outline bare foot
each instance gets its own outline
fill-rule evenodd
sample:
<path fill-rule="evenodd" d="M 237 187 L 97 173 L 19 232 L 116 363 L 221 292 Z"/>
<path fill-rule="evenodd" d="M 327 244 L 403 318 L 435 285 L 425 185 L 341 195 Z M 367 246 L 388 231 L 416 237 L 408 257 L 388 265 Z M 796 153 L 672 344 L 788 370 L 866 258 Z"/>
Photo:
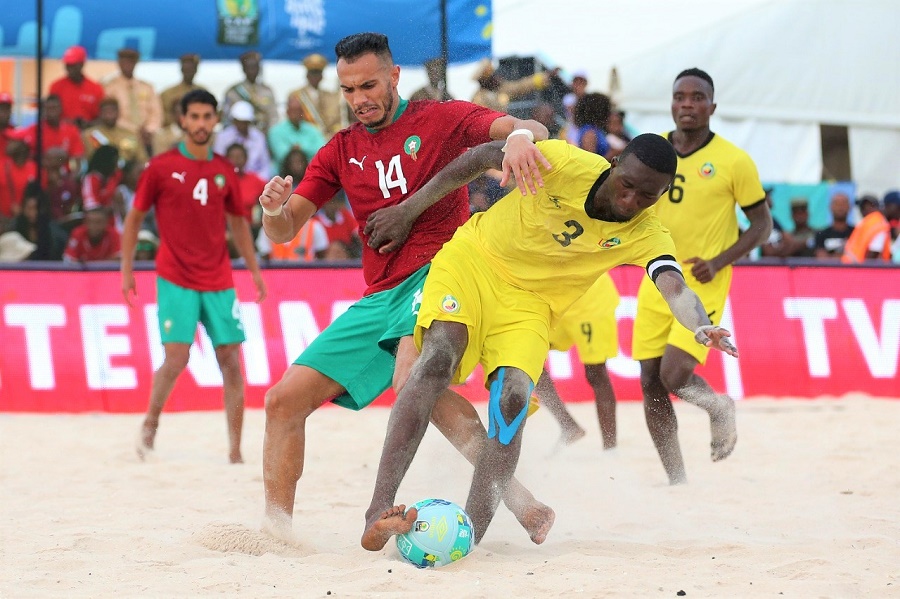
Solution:
<path fill-rule="evenodd" d="M 237 450 L 232 450 L 229 455 L 229 460 L 231 464 L 239 464 L 243 463 L 243 459 L 239 449 Z"/>
<path fill-rule="evenodd" d="M 582 427 L 575 425 L 577 427 L 563 431 L 560 438 L 560 443 L 564 445 L 570 445 L 583 438 L 586 436 L 586 432 Z"/>
<path fill-rule="evenodd" d="M 386 510 L 368 522 L 361 539 L 361 544 L 364 549 L 371 551 L 380 551 L 392 536 L 410 531 L 416 520 L 418 510 L 412 506 L 407 513 L 404 505 L 399 505 Z"/>
<path fill-rule="evenodd" d="M 532 506 L 524 510 L 521 517 L 516 516 L 518 520 L 528 533 L 532 541 L 536 544 L 541 544 L 546 540 L 547 536 L 555 521 L 555 512 L 548 506 L 535 500 Z"/>
<path fill-rule="evenodd" d="M 147 460 L 153 453 L 155 436 L 157 431 L 157 427 L 144 424 L 141 429 L 135 447 L 138 457 L 143 461 Z"/>
<path fill-rule="evenodd" d="M 298 544 L 298 540 L 294 535 L 292 528 L 292 518 L 288 515 L 279 511 L 267 512 L 262 522 L 261 531 L 264 533 L 283 542 L 294 545 Z"/>
<path fill-rule="evenodd" d="M 710 414 L 711 434 L 711 455 L 712 461 L 716 462 L 727 458 L 733 451 L 737 441 L 735 410 L 734 400 L 727 395 L 719 395 L 719 405 L 717 410 Z"/>

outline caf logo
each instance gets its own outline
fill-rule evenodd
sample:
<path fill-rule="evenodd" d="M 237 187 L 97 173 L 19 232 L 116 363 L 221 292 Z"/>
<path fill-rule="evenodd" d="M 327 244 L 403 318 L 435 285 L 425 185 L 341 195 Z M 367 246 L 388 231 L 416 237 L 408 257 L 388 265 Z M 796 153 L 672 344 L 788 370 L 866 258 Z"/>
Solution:
<path fill-rule="evenodd" d="M 441 301 L 441 310 L 446 313 L 453 314 L 458 313 L 460 309 L 460 305 L 458 300 L 454 296 L 450 295 L 446 295 Z"/>

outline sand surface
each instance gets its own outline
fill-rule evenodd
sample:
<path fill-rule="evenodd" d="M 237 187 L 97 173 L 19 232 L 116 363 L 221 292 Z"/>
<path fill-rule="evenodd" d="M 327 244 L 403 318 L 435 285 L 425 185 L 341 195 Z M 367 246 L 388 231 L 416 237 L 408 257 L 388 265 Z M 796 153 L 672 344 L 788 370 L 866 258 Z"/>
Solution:
<path fill-rule="evenodd" d="M 748 399 L 738 405 L 739 441 L 735 453 L 723 463 L 710 462 L 708 421 L 698 408 L 677 404 L 689 485 L 669 487 L 645 427 L 640 403 L 619 404 L 620 448 L 603 453 L 592 404 L 573 404 L 572 412 L 590 434 L 570 447 L 555 448 L 559 430 L 545 409 L 529 419 L 518 475 L 537 496 L 557 509 L 557 521 L 545 545 L 533 546 L 512 515 L 502 507 L 481 545 L 466 559 L 438 570 L 417 570 L 401 561 L 392 542 L 381 553 L 366 553 L 358 544 L 389 412 L 382 407 L 354 413 L 341 409 L 323 409 L 309 420 L 306 470 L 299 487 L 294 526 L 304 545 L 290 548 L 258 533 L 263 505 L 261 454 L 264 413 L 249 410 L 245 424 L 244 465 L 228 466 L 223 413 L 163 414 L 154 462 L 140 463 L 132 449 L 140 415 L 0 415 L 0 597 L 149 597 L 220 596 L 271 597 L 677 597 L 823 597 L 900 597 L 900 402 L 852 397 L 811 401 Z M 406 503 L 433 495 L 464 503 L 472 470 L 439 434 L 430 429 L 399 496 Z"/>

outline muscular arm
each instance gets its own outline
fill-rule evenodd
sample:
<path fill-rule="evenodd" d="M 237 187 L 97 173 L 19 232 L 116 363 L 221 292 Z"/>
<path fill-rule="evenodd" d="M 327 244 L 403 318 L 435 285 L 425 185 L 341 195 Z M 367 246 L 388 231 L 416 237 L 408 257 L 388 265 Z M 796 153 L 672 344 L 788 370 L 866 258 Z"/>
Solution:
<path fill-rule="evenodd" d="M 262 222 L 266 234 L 273 243 L 286 243 L 292 240 L 303 226 L 315 213 L 317 208 L 311 201 L 298 194 L 291 194 L 293 180 L 290 176 L 284 179 L 276 175 L 267 183 L 259 200 L 262 207 L 271 212 L 276 212 L 281 205 L 283 208 L 282 212 L 275 216 L 263 215 Z"/>
<path fill-rule="evenodd" d="M 123 232 L 121 238 L 121 258 L 120 269 L 122 280 L 122 288 L 123 296 L 128 304 L 132 305 L 131 295 L 137 295 L 136 286 L 133 274 L 133 263 L 139 228 L 147 213 L 136 208 L 132 208 L 126 217 Z"/>
<path fill-rule="evenodd" d="M 545 140 L 549 138 L 549 133 L 546 127 L 540 123 L 534 120 L 526 120 L 520 119 L 507 115 L 493 121 L 490 128 L 489 133 L 492 140 L 504 140 L 512 131 L 520 129 L 527 129 L 533 133 L 535 141 Z"/>
<path fill-rule="evenodd" d="M 701 333 L 701 327 L 705 328 L 702 332 L 704 338 L 708 337 L 709 343 L 703 343 L 733 356 L 737 357 L 737 349 L 725 338 L 731 335 L 728 331 L 720 327 L 713 326 L 699 297 L 687 285 L 681 273 L 673 271 L 666 271 L 659 274 L 655 283 L 676 319 L 685 327 L 696 334 Z"/>
<path fill-rule="evenodd" d="M 772 217 L 768 206 L 764 200 L 744 210 L 750 222 L 749 228 L 740 234 L 736 242 L 711 260 L 717 272 L 745 256 L 754 249 L 767 241 L 772 229 Z"/>

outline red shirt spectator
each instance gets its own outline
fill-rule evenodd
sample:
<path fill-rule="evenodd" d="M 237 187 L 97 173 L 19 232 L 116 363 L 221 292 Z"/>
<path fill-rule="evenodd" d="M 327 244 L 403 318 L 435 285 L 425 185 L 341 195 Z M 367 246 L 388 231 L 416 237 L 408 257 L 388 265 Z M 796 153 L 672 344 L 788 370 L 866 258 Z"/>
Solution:
<path fill-rule="evenodd" d="M 238 187 L 242 204 L 246 212 L 245 217 L 250 225 L 257 228 L 261 227 L 261 211 L 256 209 L 259 205 L 259 199 L 267 182 L 256 174 L 245 170 L 248 158 L 246 149 L 241 143 L 230 144 L 226 150 L 225 158 L 234 165 L 237 178 L 239 183 Z"/>
<path fill-rule="evenodd" d="M 119 152 L 115 146 L 101 146 L 93 154 L 88 165 L 88 171 L 82 180 L 81 193 L 84 210 L 90 210 L 100 207 L 107 208 L 112 207 L 113 201 L 116 196 L 116 190 L 122 178 L 121 172 L 118 167 Z"/>
<path fill-rule="evenodd" d="M 63 257 L 66 262 L 86 262 L 119 259 L 121 254 L 120 237 L 114 226 L 110 225 L 108 211 L 104 209 L 96 209 L 86 212 L 84 224 L 78 226 L 72 231 Z"/>
<path fill-rule="evenodd" d="M 61 120 L 62 109 L 59 96 L 49 95 L 44 101 L 44 120 L 41 125 L 42 143 L 43 148 L 59 147 L 66 151 L 69 158 L 83 158 L 85 153 L 80 131 L 75 125 Z M 37 122 L 23 129 L 21 133 L 17 132 L 16 136 L 26 142 L 33 152 L 36 152 Z"/>
<path fill-rule="evenodd" d="M 10 93 L 0 92 L 0 160 L 6 156 L 6 149 L 8 141 L 11 137 L 11 134 L 14 130 L 11 120 L 13 99 Z"/>
<path fill-rule="evenodd" d="M 99 104 L 105 95 L 103 87 L 98 83 L 84 76 L 83 69 L 87 54 L 86 50 L 80 46 L 72 46 L 62 55 L 62 61 L 67 71 L 67 75 L 58 79 L 51 84 L 49 91 L 60 98 L 62 109 L 62 119 L 73 123 L 80 128 L 84 127 L 99 116 Z"/>
<path fill-rule="evenodd" d="M 8 154 L 0 157 L 0 214 L 9 217 L 18 214 L 27 184 L 36 179 L 36 163 L 28 158 L 28 148 L 21 140 L 10 140 L 8 148 Z"/>
<path fill-rule="evenodd" d="M 343 259 L 360 256 L 361 243 L 358 230 L 359 226 L 357 220 L 345 202 L 342 194 L 338 194 L 323 206 L 314 216 L 325 228 L 329 242 L 329 246 L 334 249 L 326 257 L 330 259 Z"/>

